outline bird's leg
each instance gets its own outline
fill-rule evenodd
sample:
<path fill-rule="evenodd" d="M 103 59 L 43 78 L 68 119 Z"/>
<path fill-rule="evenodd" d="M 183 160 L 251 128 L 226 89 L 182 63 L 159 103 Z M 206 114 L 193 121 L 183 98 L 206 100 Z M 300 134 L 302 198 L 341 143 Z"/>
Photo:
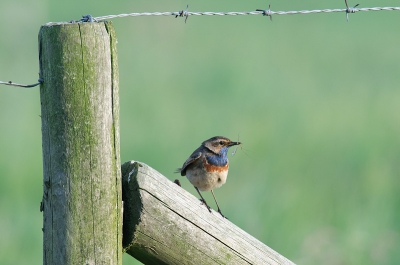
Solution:
<path fill-rule="evenodd" d="M 215 201 L 218 208 L 218 211 L 221 215 L 223 217 L 227 219 L 229 219 L 223 215 L 221 211 L 215 196 L 213 190 L 211 190 L 211 192 L 213 196 Z"/>
<path fill-rule="evenodd" d="M 208 209 L 211 214 L 211 209 L 206 202 L 202 196 L 198 188 L 196 186 L 195 188 L 199 194 L 201 198 L 201 200 L 205 205 Z"/>

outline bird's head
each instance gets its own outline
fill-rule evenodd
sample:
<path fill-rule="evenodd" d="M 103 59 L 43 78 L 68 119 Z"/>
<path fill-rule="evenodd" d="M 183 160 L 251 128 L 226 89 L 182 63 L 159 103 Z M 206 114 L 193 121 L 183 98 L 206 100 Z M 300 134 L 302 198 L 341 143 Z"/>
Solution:
<path fill-rule="evenodd" d="M 240 145 L 242 143 L 240 142 L 234 142 L 227 138 L 222 136 L 215 136 L 203 142 L 202 145 L 214 153 L 220 155 L 226 155 L 229 147 L 236 145 Z"/>

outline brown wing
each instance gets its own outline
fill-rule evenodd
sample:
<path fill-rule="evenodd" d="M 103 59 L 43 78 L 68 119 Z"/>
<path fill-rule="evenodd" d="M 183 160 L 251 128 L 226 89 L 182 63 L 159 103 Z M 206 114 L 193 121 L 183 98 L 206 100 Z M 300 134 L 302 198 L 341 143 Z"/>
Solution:
<path fill-rule="evenodd" d="M 177 173 L 180 172 L 181 176 L 185 176 L 186 174 L 186 169 L 188 165 L 189 165 L 198 159 L 202 156 L 202 153 L 196 150 L 185 162 L 182 167 L 177 169 Z"/>

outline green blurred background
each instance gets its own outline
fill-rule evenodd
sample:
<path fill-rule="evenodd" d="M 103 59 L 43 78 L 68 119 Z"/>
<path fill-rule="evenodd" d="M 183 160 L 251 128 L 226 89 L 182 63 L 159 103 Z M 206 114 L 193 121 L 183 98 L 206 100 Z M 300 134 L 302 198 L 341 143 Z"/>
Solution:
<path fill-rule="evenodd" d="M 231 221 L 283 255 L 299 264 L 398 264 L 400 257 L 400 173 L 400 11 L 395 11 L 350 13 L 350 21 L 346 22 L 345 13 L 275 16 L 272 23 L 267 17 L 258 16 L 200 17 L 190 16 L 186 25 L 183 18 L 165 17 L 118 18 L 113 20 L 117 32 L 120 76 L 121 136 L 121 162 L 133 159 L 145 162 L 171 179 L 179 178 L 185 189 L 198 197 L 192 186 L 173 172 L 204 139 L 220 134 L 236 140 L 239 134 L 244 147 L 232 157 L 228 183 L 216 191 L 221 208 Z M 42 214 L 39 210 L 42 193 L 42 162 L 39 88 L 28 89 L 0 86 L 0 264 L 42 264 Z M 288 10 L 344 8 L 344 1 L 305 0 L 301 1 L 179 1 L 87 1 L 1 0 L 0 8 L 0 80 L 34 84 L 38 78 L 37 34 L 41 25 L 47 22 L 68 21 L 89 13 L 95 16 L 135 12 L 178 11 L 190 4 L 189 11 L 250 11 L 272 5 L 272 10 Z M 399 0 L 362 0 L 361 7 L 386 6 L 400 6 Z M 141 264 L 125 254 L 123 264 Z M 207 193 L 204 197 L 212 203 L 211 194 Z"/>

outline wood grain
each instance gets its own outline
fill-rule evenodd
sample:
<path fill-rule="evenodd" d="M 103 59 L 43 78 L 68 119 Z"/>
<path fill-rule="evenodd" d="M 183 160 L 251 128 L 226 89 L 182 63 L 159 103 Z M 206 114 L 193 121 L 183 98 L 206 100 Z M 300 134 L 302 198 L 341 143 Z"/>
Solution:
<path fill-rule="evenodd" d="M 126 252 L 145 264 L 293 264 L 292 262 L 236 226 L 227 219 L 222 218 L 220 214 L 214 211 L 210 213 L 198 199 L 144 163 L 131 161 L 122 165 L 122 174 L 124 209 L 124 220 L 123 245 Z"/>

